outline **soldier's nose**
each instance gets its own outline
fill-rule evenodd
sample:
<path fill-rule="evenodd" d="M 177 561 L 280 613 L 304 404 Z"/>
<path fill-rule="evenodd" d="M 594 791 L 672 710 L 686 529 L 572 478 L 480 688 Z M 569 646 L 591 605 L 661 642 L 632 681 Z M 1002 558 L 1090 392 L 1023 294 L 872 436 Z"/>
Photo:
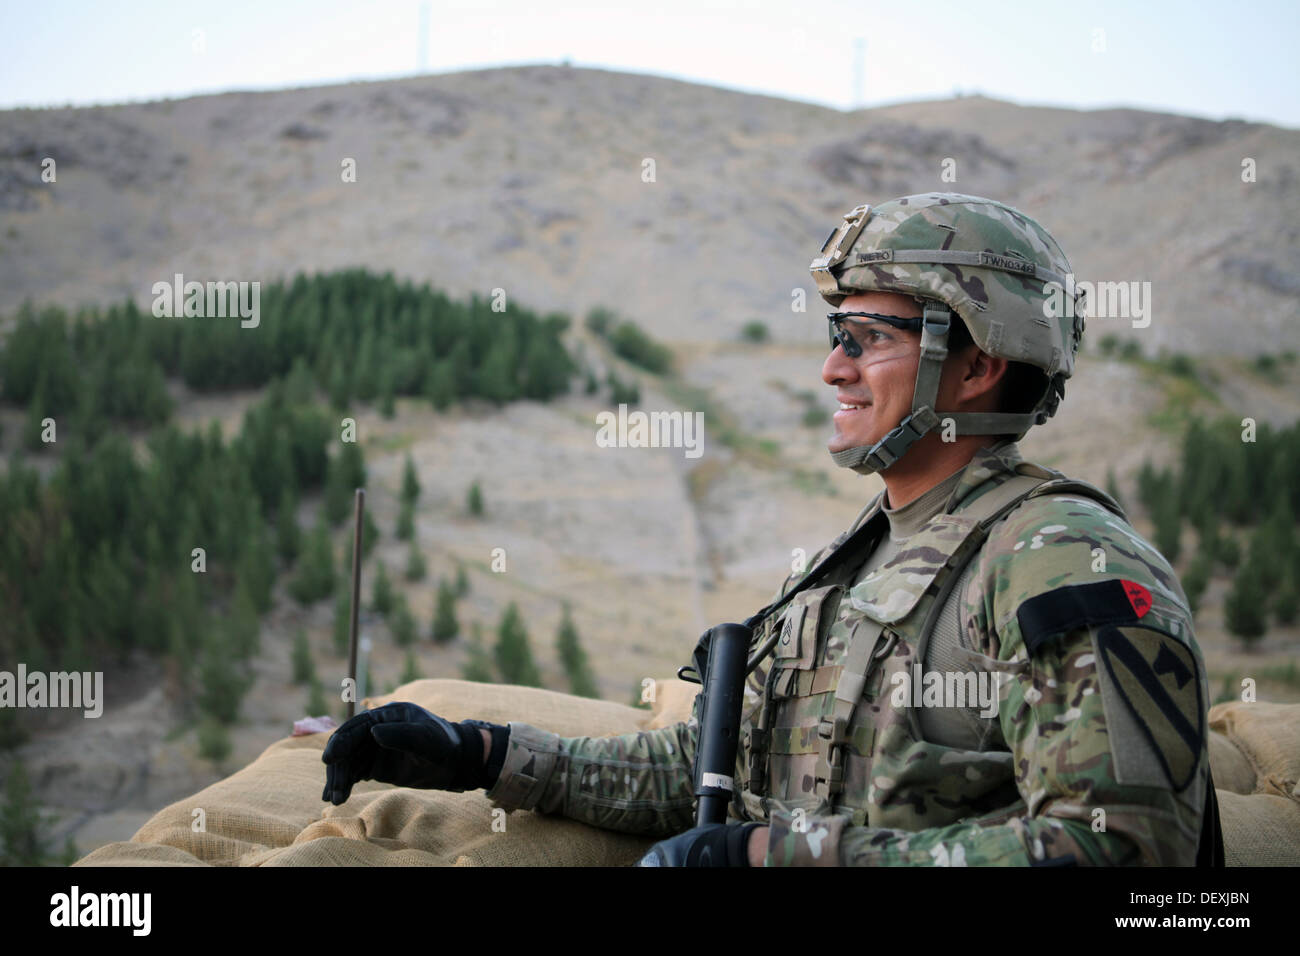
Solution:
<path fill-rule="evenodd" d="M 822 377 L 825 384 L 832 386 L 856 380 L 857 376 L 857 367 L 845 354 L 841 346 L 837 345 L 827 357 L 823 366 Z"/>

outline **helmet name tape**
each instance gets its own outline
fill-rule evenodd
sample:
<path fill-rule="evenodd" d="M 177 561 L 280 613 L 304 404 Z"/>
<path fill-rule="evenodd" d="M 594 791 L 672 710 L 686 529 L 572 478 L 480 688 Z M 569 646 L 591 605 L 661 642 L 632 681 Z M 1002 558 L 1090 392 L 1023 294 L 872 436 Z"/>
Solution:
<path fill-rule="evenodd" d="M 1036 271 L 1034 263 L 1006 256 L 1001 256 L 990 253 L 980 253 L 981 264 L 1009 271 L 1019 272 L 1031 275 Z"/>

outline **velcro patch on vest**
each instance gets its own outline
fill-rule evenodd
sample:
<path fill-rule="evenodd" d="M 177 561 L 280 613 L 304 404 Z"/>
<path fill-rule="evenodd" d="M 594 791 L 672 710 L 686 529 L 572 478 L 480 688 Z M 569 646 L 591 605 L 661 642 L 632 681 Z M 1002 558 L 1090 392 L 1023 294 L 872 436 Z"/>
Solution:
<path fill-rule="evenodd" d="M 1151 608 L 1151 594 L 1143 585 L 1128 580 L 1113 579 L 1102 582 L 1062 587 L 1037 596 L 1022 603 L 1016 613 L 1022 638 L 1031 656 L 1043 643 L 1074 629 L 1138 623 Z"/>
<path fill-rule="evenodd" d="M 1096 645 L 1104 702 L 1112 735 L 1135 724 L 1140 734 L 1119 734 L 1133 743 L 1145 738 L 1150 753 L 1169 785 L 1179 792 L 1194 780 L 1205 738 L 1205 716 L 1197 659 L 1191 650 L 1167 633 L 1145 627 L 1107 627 L 1098 631 Z M 1113 741 L 1119 779 L 1136 782 L 1154 772 L 1154 766 L 1143 772 L 1138 751 L 1146 748 L 1118 746 L 1122 741 Z M 1111 695 L 1121 699 L 1133 721 L 1112 721 Z"/>

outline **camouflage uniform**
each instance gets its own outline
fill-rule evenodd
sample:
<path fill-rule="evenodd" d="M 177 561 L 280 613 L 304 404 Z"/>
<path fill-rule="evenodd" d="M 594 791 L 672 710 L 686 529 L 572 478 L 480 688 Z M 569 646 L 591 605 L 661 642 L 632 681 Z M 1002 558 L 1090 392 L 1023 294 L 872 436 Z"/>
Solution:
<path fill-rule="evenodd" d="M 768 865 L 882 865 L 1082 863 L 1192 864 L 1195 860 L 1208 771 L 1204 714 L 1208 690 L 1185 596 L 1167 562 L 1118 515 L 1080 493 L 1039 493 L 996 522 L 974 561 L 970 586 L 956 599 L 970 672 L 999 686 L 996 729 L 984 749 L 966 750 L 926 742 L 918 732 L 917 711 L 901 673 L 914 674 L 925 619 L 942 587 L 944 556 L 965 531 L 961 515 L 1017 475 L 1051 478 L 1058 474 L 1021 461 L 1014 442 L 980 450 L 965 470 L 944 514 L 936 516 L 887 563 L 856 583 L 827 582 L 800 595 L 767 627 L 783 629 L 776 652 L 751 675 L 736 777 L 743 784 L 732 815 L 770 823 Z M 609 829 L 666 836 L 692 827 L 692 777 L 697 725 L 694 720 L 658 730 L 607 738 L 565 738 L 513 722 L 505 767 L 488 795 L 498 806 L 556 813 Z M 873 643 L 861 699 L 846 729 L 842 791 L 830 795 L 819 781 L 819 726 L 834 710 L 834 688 L 853 640 L 876 629 L 885 623 Z M 864 520 L 879 520 L 879 500 Z"/>
<path fill-rule="evenodd" d="M 767 865 L 1096 864 L 1194 864 L 1209 787 L 1206 722 L 1208 687 L 1185 596 L 1166 560 L 1136 533 L 1104 492 L 1021 459 L 1015 442 L 1000 441 L 978 449 L 941 509 L 877 568 L 870 565 L 871 550 L 797 596 L 756 635 L 756 646 L 776 636 L 772 652 L 750 676 L 731 814 L 770 824 Z M 886 469 L 945 417 L 958 435 L 1021 435 L 1056 412 L 1084 329 L 1082 303 L 1071 289 L 1071 266 L 1049 233 L 1025 214 L 990 200 L 956 194 L 925 194 L 851 210 L 811 264 L 820 293 L 834 308 L 857 291 L 905 293 L 922 300 L 921 348 L 911 414 L 876 444 L 833 453 L 836 463 L 866 474 Z M 694 825 L 692 767 L 699 726 L 692 720 L 664 729 L 608 738 L 565 738 L 514 722 L 502 773 L 488 795 L 499 806 L 562 814 L 597 826 L 664 837 Z M 983 352 L 1042 369 L 1048 386 L 1030 412 L 936 412 L 934 405 L 951 322 L 959 318 Z M 932 673 L 952 692 L 996 686 L 996 714 L 966 721 L 966 732 L 936 732 L 931 708 L 958 704 L 934 692 Z M 889 520 L 878 499 L 862 518 L 878 542 Z M 951 646 L 933 647 L 932 636 L 949 633 Z M 848 355 L 853 344 L 833 329 Z M 809 565 L 847 538 L 847 531 Z"/>

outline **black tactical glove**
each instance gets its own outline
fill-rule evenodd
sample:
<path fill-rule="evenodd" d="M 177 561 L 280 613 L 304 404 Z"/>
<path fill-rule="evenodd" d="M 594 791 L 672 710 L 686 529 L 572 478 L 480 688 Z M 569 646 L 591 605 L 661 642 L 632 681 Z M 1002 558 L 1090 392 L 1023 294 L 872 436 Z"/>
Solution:
<path fill-rule="evenodd" d="M 761 823 L 729 824 L 718 823 L 697 827 L 655 844 L 641 860 L 638 866 L 748 867 L 748 843 L 753 830 L 760 827 Z"/>
<path fill-rule="evenodd" d="M 349 798 L 354 783 L 369 779 L 406 787 L 447 790 L 455 792 L 492 787 L 504 762 L 509 728 L 474 720 L 453 724 L 410 702 L 390 703 L 352 717 L 334 732 L 321 757 L 328 769 L 322 799 L 339 806 Z M 492 742 L 488 763 L 484 766 L 481 728 L 490 731 Z"/>

